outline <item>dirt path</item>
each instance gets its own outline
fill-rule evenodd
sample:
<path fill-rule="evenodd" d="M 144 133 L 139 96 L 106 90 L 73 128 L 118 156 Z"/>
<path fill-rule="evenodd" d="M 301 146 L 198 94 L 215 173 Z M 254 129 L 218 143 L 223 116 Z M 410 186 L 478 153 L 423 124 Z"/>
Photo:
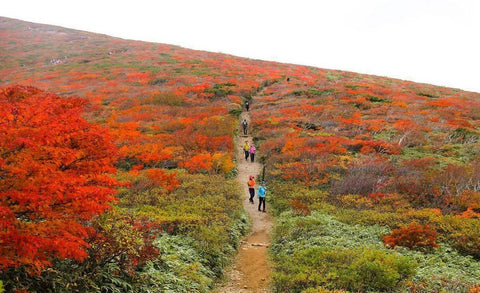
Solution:
<path fill-rule="evenodd" d="M 258 186 L 261 180 L 260 176 L 262 165 L 257 162 L 251 163 L 250 160 L 246 161 L 242 147 L 245 141 L 252 142 L 251 134 L 244 137 L 242 128 L 239 132 L 239 138 L 236 148 L 236 153 L 239 172 L 237 178 L 243 189 L 243 202 L 244 208 L 249 216 L 252 223 L 251 233 L 242 241 L 235 263 L 232 269 L 228 274 L 230 282 L 218 291 L 227 293 L 234 292 L 269 292 L 270 267 L 267 261 L 267 250 L 270 243 L 269 236 L 273 221 L 268 212 L 268 200 L 266 205 L 267 213 L 258 212 L 258 198 L 255 194 L 254 204 L 249 203 L 248 199 L 249 197 L 247 183 L 249 175 L 254 175 Z M 248 112 L 243 112 L 240 120 L 246 119 L 250 126 L 250 117 Z"/>

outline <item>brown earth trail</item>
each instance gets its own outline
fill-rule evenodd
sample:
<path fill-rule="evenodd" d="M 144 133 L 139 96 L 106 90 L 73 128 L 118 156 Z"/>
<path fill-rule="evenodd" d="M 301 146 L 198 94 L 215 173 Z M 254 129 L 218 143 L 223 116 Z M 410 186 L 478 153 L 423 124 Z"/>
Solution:
<path fill-rule="evenodd" d="M 252 138 L 249 126 L 249 135 L 243 136 L 243 128 L 239 132 L 239 137 L 236 148 L 236 153 L 238 165 L 238 174 L 237 179 L 242 187 L 242 197 L 244 208 L 250 218 L 252 225 L 250 234 L 242 241 L 235 263 L 228 274 L 229 282 L 224 287 L 220 288 L 218 292 L 226 293 L 235 292 L 269 292 L 270 267 L 267 258 L 267 251 L 270 243 L 269 234 L 273 224 L 273 220 L 269 214 L 258 211 L 258 198 L 256 193 L 253 205 L 248 201 L 249 195 L 247 183 L 249 175 L 254 175 L 256 183 L 256 192 L 261 180 L 260 175 L 262 165 L 257 162 L 251 163 L 250 158 L 246 162 L 242 145 L 247 141 L 252 143 Z M 241 122 L 244 118 L 251 126 L 249 112 L 243 112 L 241 116 Z M 268 192 L 266 208 L 267 212 L 269 208 L 268 203 Z"/>

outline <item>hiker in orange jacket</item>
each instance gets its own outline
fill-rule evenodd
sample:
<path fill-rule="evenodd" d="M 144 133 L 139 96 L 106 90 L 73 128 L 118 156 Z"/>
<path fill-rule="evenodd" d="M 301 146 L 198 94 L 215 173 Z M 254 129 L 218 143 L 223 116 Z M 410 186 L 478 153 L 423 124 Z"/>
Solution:
<path fill-rule="evenodd" d="M 249 199 L 250 203 L 254 203 L 255 189 L 255 183 L 254 176 L 252 175 L 250 175 L 247 183 L 249 188 L 250 197 Z"/>

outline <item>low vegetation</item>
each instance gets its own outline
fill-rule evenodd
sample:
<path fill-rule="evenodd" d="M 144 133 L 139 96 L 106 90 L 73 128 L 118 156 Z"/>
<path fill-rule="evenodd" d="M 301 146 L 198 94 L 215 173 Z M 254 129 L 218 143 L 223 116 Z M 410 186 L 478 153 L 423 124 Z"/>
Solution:
<path fill-rule="evenodd" d="M 248 226 L 240 199 L 240 189 L 235 182 L 234 138 L 239 124 L 238 118 L 245 101 L 249 101 L 252 131 L 259 158 L 266 168 L 268 210 L 276 219 L 270 253 L 273 266 L 271 287 L 274 292 L 478 292 L 480 284 L 480 94 L 355 73 L 259 61 L 165 45 L 124 40 L 82 32 L 0 18 L 1 53 L 0 58 L 0 227 L 0 291 L 101 292 L 210 292 L 221 277 Z"/>

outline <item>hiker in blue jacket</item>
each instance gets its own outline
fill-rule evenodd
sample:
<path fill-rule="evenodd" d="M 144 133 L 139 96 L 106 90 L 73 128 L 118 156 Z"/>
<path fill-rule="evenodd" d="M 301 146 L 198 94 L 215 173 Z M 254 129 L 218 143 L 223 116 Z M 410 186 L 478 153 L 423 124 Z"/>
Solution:
<path fill-rule="evenodd" d="M 266 194 L 267 190 L 265 186 L 265 181 L 263 181 L 262 180 L 261 185 L 258 189 L 258 192 L 257 192 L 259 200 L 258 211 L 261 211 L 261 206 L 263 203 L 263 212 L 266 212 L 265 208 L 265 204 Z"/>

